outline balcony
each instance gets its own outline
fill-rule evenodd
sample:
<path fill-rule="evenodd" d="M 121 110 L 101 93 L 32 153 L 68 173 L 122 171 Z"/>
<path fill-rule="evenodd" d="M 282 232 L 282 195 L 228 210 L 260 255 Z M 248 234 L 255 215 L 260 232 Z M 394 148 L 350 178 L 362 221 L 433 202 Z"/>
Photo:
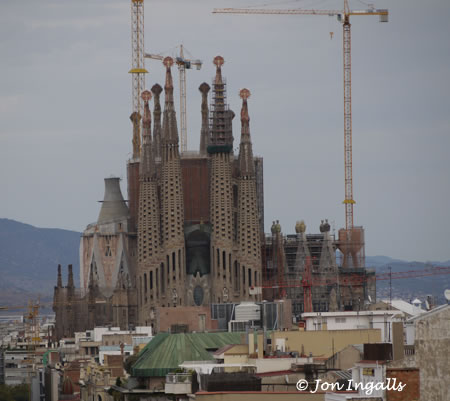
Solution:
<path fill-rule="evenodd" d="M 404 353 L 405 357 L 410 356 L 416 355 L 415 354 L 415 346 L 413 345 L 404 345 Z"/>
<path fill-rule="evenodd" d="M 166 375 L 165 390 L 165 394 L 192 394 L 192 374 L 188 373 L 170 373 Z"/>

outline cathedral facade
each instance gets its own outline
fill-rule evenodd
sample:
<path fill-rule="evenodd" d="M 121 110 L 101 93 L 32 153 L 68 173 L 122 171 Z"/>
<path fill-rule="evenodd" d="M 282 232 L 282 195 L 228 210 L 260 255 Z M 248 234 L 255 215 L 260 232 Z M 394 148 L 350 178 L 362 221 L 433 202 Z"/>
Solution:
<path fill-rule="evenodd" d="M 153 134 L 149 101 L 152 96 L 149 91 L 143 92 L 144 108 L 139 178 L 139 194 L 129 193 L 130 200 L 138 196 L 137 220 L 137 259 L 136 282 L 139 322 L 148 325 L 154 316 L 155 307 L 192 306 L 207 306 L 214 302 L 238 302 L 246 300 L 258 301 L 261 295 L 249 294 L 249 287 L 261 285 L 261 234 L 260 213 L 258 205 L 256 169 L 250 136 L 247 102 L 249 90 L 242 90 L 241 131 L 239 154 L 234 156 L 233 145 L 232 120 L 235 116 L 226 103 L 226 86 L 222 77 L 223 58 L 218 56 L 214 59 L 216 74 L 212 87 L 212 103 L 208 111 L 207 97 L 210 87 L 204 82 L 199 89 L 202 94 L 202 124 L 199 151 L 180 154 L 174 102 L 170 58 L 165 58 L 166 74 L 164 107 L 161 124 L 159 98 L 162 89 L 156 85 L 151 89 L 155 100 Z"/>
<path fill-rule="evenodd" d="M 212 303 L 223 303 L 261 300 L 261 293 L 250 291 L 252 287 L 262 286 L 261 242 L 263 233 L 262 159 L 253 156 L 247 100 L 251 93 L 246 89 L 241 90 L 242 106 L 240 115 L 241 129 L 238 154 L 234 153 L 232 121 L 236 114 L 228 108 L 225 80 L 222 76 L 223 57 L 217 56 L 214 60 L 216 72 L 212 85 L 211 102 L 208 106 L 208 97 L 211 87 L 206 83 L 200 84 L 202 124 L 198 151 L 180 152 L 171 69 L 173 61 L 169 56 L 164 61 L 166 76 L 162 101 L 163 88 L 156 83 L 150 91 L 143 91 L 144 114 L 133 113 L 130 118 L 133 125 L 133 155 L 127 164 L 128 186 L 128 203 L 122 197 L 118 178 L 105 178 L 105 195 L 97 222 L 89 225 L 82 234 L 80 246 L 80 291 L 73 289 L 73 282 L 63 287 L 60 278 L 55 288 L 54 307 L 57 318 L 57 337 L 61 337 L 96 324 L 110 324 L 126 328 L 133 325 L 152 325 L 155 318 L 155 307 L 208 306 Z M 88 307 L 91 311 L 90 319 L 83 316 Z M 153 98 L 153 113 L 149 107 Z"/>
<path fill-rule="evenodd" d="M 211 87 L 206 83 L 200 84 L 202 121 L 198 151 L 180 152 L 171 69 L 174 61 L 169 57 L 164 59 L 166 74 L 164 88 L 157 84 L 142 93 L 144 111 L 142 116 L 136 112 L 129 116 L 133 125 L 132 156 L 127 163 L 128 201 L 121 194 L 119 178 L 105 178 L 105 194 L 97 221 L 86 228 L 80 242 L 80 290 L 75 289 L 71 267 L 67 286 L 63 286 L 60 266 L 54 297 L 57 338 L 72 336 L 75 331 L 83 331 L 101 325 L 111 325 L 127 329 L 133 326 L 158 326 L 157 321 L 161 308 L 199 307 L 208 308 L 213 304 L 237 304 L 241 302 L 284 299 L 291 300 L 293 315 L 299 318 L 302 312 L 311 311 L 359 310 L 376 295 L 374 273 L 366 271 L 364 261 L 364 229 L 355 226 L 350 248 L 347 236 L 331 234 L 328 222 L 322 222 L 319 234 L 306 234 L 306 225 L 300 221 L 295 227 L 296 234 L 283 236 L 279 222 L 273 224 L 269 235 L 264 234 L 263 159 L 253 155 L 248 106 L 249 90 L 241 89 L 240 134 L 239 147 L 235 154 L 232 124 L 235 114 L 227 105 L 226 81 L 222 76 L 223 57 L 217 56 L 214 60 L 216 71 Z M 341 264 L 336 258 L 341 252 L 344 256 Z"/>

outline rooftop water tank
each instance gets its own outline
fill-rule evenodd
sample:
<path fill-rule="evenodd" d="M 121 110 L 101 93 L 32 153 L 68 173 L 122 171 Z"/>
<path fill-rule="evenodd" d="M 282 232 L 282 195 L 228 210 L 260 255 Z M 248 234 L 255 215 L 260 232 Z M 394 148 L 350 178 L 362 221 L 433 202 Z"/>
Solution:
<path fill-rule="evenodd" d="M 235 311 L 235 320 L 242 321 L 256 321 L 261 320 L 260 306 L 252 302 L 243 302 L 236 306 Z"/>

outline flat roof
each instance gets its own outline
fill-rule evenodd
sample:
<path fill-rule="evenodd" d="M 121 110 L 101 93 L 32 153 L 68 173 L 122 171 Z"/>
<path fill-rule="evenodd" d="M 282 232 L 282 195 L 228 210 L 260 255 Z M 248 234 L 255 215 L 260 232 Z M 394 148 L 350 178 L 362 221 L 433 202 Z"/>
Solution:
<path fill-rule="evenodd" d="M 399 314 L 403 315 L 402 311 L 392 309 L 394 310 L 385 310 L 363 311 L 348 311 L 326 312 L 312 312 L 302 313 L 302 317 L 308 318 L 309 317 L 334 317 L 357 316 L 362 316 L 381 315 L 381 316 L 386 314 L 393 315 Z"/>

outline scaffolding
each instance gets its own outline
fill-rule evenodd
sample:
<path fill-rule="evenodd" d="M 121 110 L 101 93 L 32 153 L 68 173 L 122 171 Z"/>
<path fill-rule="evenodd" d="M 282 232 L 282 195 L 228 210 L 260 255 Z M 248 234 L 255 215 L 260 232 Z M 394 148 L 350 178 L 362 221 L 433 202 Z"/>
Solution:
<path fill-rule="evenodd" d="M 300 233 L 284 236 L 280 234 L 265 235 L 263 251 L 264 269 L 264 299 L 271 300 L 278 298 L 291 299 L 293 314 L 297 316 L 305 311 L 305 288 L 310 288 L 312 311 L 323 312 L 341 310 L 360 310 L 369 297 L 376 298 L 375 273 L 364 268 L 364 254 L 363 229 L 356 226 L 353 231 L 360 235 L 354 235 L 351 249 L 354 250 L 354 260 L 358 261 L 357 267 L 349 267 L 345 256 L 341 251 L 343 244 L 341 240 L 328 232 L 323 232 L 319 234 L 310 234 Z M 310 267 L 309 277 L 305 283 L 307 262 Z"/>

